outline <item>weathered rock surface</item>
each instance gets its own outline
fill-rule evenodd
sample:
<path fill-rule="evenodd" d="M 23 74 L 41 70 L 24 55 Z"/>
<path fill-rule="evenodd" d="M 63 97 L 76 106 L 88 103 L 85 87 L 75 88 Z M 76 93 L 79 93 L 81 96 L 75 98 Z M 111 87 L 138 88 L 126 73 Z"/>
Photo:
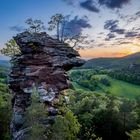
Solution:
<path fill-rule="evenodd" d="M 13 94 L 12 104 L 13 106 L 13 119 L 11 123 L 11 129 L 13 137 L 13 140 L 20 140 L 21 138 L 20 133 L 21 131 L 23 136 L 23 132 L 21 129 L 24 122 L 24 113 L 31 102 L 31 95 L 35 88 L 38 93 L 40 97 L 40 101 L 48 105 L 47 111 L 53 120 L 55 115 L 57 115 L 58 109 L 52 104 L 57 100 L 59 95 L 61 91 L 69 87 L 69 79 L 66 72 L 75 66 L 81 66 L 85 62 L 79 58 L 79 54 L 73 48 L 69 47 L 57 40 L 52 38 L 45 33 L 33 33 L 33 34 L 26 32 L 22 32 L 24 33 L 19 34 L 14 38 L 19 46 L 21 51 L 21 55 L 14 56 L 11 61 L 13 65 L 11 70 L 9 82 L 9 87 Z M 17 137 L 18 134 L 18 139 Z"/>

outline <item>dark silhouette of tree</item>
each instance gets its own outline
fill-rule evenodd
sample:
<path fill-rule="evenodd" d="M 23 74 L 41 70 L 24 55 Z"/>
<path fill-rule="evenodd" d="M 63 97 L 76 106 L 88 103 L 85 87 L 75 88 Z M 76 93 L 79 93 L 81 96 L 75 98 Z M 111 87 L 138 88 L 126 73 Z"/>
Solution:
<path fill-rule="evenodd" d="M 48 23 L 49 25 L 48 30 L 52 31 L 52 30 L 56 29 L 56 31 L 57 39 L 60 40 L 62 40 L 62 35 L 64 31 L 64 16 L 61 14 L 57 14 L 53 15 Z M 62 33 L 61 30 L 61 29 L 63 29 Z M 61 36 L 61 39 L 60 38 Z"/>
<path fill-rule="evenodd" d="M 81 30 L 82 27 L 79 26 L 82 26 L 78 24 L 77 21 L 77 20 L 79 21 L 82 19 L 78 19 L 78 17 L 73 18 L 75 19 L 70 20 L 70 15 L 64 16 L 61 14 L 56 14 L 52 16 L 50 21 L 48 23 L 49 25 L 48 30 L 51 31 L 56 30 L 56 33 L 57 39 L 64 43 L 66 43 L 73 48 L 78 49 L 83 48 L 82 44 L 88 43 L 90 43 L 86 41 L 86 40 L 88 36 L 86 35 L 82 35 Z M 84 27 L 85 26 L 90 27 L 90 25 L 88 23 L 85 23 Z M 75 31 L 75 27 L 77 27 L 78 31 L 78 32 Z M 88 22 L 86 20 L 85 20 L 85 22 Z"/>
<path fill-rule="evenodd" d="M 45 30 L 45 28 L 44 23 L 40 20 L 36 19 L 36 20 L 31 19 L 33 18 L 29 18 L 24 22 L 30 27 L 26 30 L 32 33 L 37 33 L 43 30 Z"/>

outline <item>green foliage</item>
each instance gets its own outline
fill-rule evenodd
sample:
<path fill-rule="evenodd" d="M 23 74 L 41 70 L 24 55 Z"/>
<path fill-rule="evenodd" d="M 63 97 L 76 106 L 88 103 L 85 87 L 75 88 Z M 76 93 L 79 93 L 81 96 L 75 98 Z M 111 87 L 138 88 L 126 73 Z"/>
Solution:
<path fill-rule="evenodd" d="M 3 140 L 10 140 L 10 134 L 9 127 L 11 119 L 12 108 L 11 107 L 11 96 L 8 91 L 6 84 L 4 82 L 1 83 L 0 81 L 0 139 Z M 3 74 L 1 77 L 0 75 L 1 81 L 3 78 L 3 81 L 4 81 L 3 77 L 4 79 Z"/>
<path fill-rule="evenodd" d="M 26 114 L 26 122 L 25 126 L 31 126 L 30 134 L 29 135 L 27 139 L 32 140 L 41 140 L 50 138 L 48 139 L 51 140 L 77 140 L 77 135 L 80 129 L 80 125 L 78 122 L 78 121 L 74 115 L 71 111 L 66 112 L 67 108 L 65 108 L 65 110 L 66 114 L 64 116 L 60 115 L 57 116 L 55 120 L 55 122 L 52 126 L 48 126 L 48 128 L 47 129 L 43 123 L 43 121 L 45 121 L 47 119 L 48 115 L 45 111 L 45 108 L 43 104 L 39 102 L 38 97 L 36 94 L 33 94 L 32 97 L 32 102 L 31 106 L 27 109 Z"/>
<path fill-rule="evenodd" d="M 28 107 L 28 108 L 25 115 L 26 117 L 26 122 L 25 127 L 30 127 L 31 125 L 31 129 L 28 137 L 26 138 L 29 140 L 40 140 L 44 139 L 45 128 L 43 124 L 42 125 L 41 120 L 45 119 L 48 115 L 45 111 L 45 109 L 43 103 L 41 103 L 39 102 L 39 98 L 35 92 L 33 95 L 32 93 L 32 103 L 30 107 Z"/>
<path fill-rule="evenodd" d="M 6 46 L 6 47 L 0 50 L 1 53 L 6 56 L 12 57 L 16 55 L 21 53 L 19 47 L 15 41 L 16 40 L 12 39 L 5 44 Z"/>
<path fill-rule="evenodd" d="M 45 128 L 43 124 L 37 123 L 35 124 L 33 124 L 31 130 L 30 129 L 30 134 L 28 135 L 26 139 L 29 140 L 45 140 L 45 134 L 44 136 L 45 132 Z"/>
<path fill-rule="evenodd" d="M 130 138 L 132 140 L 140 140 L 140 128 L 136 125 L 140 123 L 140 97 L 136 96 L 135 95 L 139 95 L 139 86 L 137 86 L 138 92 L 135 89 L 135 85 L 124 82 L 110 78 L 105 74 L 99 75 L 100 71 L 92 70 L 74 70 L 69 73 L 71 77 L 70 78 L 75 84 L 75 89 L 70 89 L 66 91 L 69 97 L 70 101 L 68 105 L 64 104 L 64 100 L 61 95 L 60 102 L 57 107 L 58 107 L 60 111 L 58 116 L 57 116 L 53 125 L 45 127 L 44 122 L 48 117 L 48 113 L 44 111 L 46 110 L 44 104 L 40 103 L 39 98 L 36 92 L 32 95 L 32 103 L 30 107 L 28 107 L 26 114 L 26 123 L 24 127 L 31 127 L 27 140 L 47 140 L 45 139 L 54 140 L 98 140 L 107 139 L 118 140 L 120 139 L 127 140 Z M 0 76 L 1 81 L 0 84 L 0 130 L 1 132 L 0 139 L 5 140 L 10 140 L 9 125 L 11 118 L 11 98 L 6 86 L 4 82 L 5 75 L 3 75 L 3 70 L 0 70 L 1 75 Z M 120 88 L 123 96 L 123 93 L 130 94 L 128 93 L 134 94 L 134 96 L 129 99 L 112 95 L 120 95 Z M 106 94 L 102 91 L 107 91 L 111 94 Z M 91 86 L 95 87 L 91 91 Z M 106 84 L 109 80 L 110 85 Z"/>
<path fill-rule="evenodd" d="M 101 70 L 105 70 L 106 69 L 110 70 L 114 69 L 112 70 L 117 69 L 122 69 L 126 68 L 127 69 L 131 64 L 136 63 L 134 64 L 139 64 L 140 62 L 140 52 L 136 52 L 138 53 L 133 54 L 120 58 L 96 58 L 88 60 L 82 67 L 82 68 L 87 69 L 97 69 L 97 68 Z"/>
<path fill-rule="evenodd" d="M 45 104 L 41 103 L 40 104 L 39 97 L 34 94 L 32 94 L 32 102 L 30 106 L 28 108 L 26 112 L 27 122 L 27 123 L 34 124 L 35 124 L 40 121 L 41 118 L 43 118 L 47 117 L 48 114 L 44 111 L 44 105 Z"/>
<path fill-rule="evenodd" d="M 139 128 L 131 131 L 132 132 L 126 134 L 130 137 L 130 140 L 140 140 L 140 125 Z"/>
<path fill-rule="evenodd" d="M 110 86 L 111 85 L 110 81 L 106 78 L 102 78 L 101 77 L 100 82 L 106 86 Z"/>
<path fill-rule="evenodd" d="M 94 71 L 90 70 L 74 70 L 69 73 L 70 76 L 70 80 L 73 82 L 75 82 L 86 89 L 86 90 L 90 89 L 88 90 L 94 91 L 97 87 L 98 85 L 97 84 L 99 80 L 95 78 L 93 78 L 93 75 L 96 74 L 96 71 L 92 70 Z"/>
<path fill-rule="evenodd" d="M 100 137 L 104 139 L 111 139 L 116 140 L 121 139 L 126 140 L 129 138 L 126 134 L 127 131 L 130 131 L 137 128 L 137 123 L 139 123 L 140 121 L 139 116 L 140 118 L 139 102 L 138 97 L 136 101 L 134 98 L 138 96 L 139 94 L 140 87 L 138 86 L 121 81 L 117 80 L 111 78 L 105 74 L 101 74 L 99 69 L 98 71 L 92 70 L 74 70 L 69 73 L 71 78 L 70 78 L 74 85 L 72 97 L 74 96 L 74 98 L 69 98 L 71 99 L 69 107 L 78 117 L 78 121 L 82 126 L 80 130 L 79 136 L 81 140 L 97 139 L 95 138 Z M 116 97 L 112 95 L 129 97 L 131 99 L 127 99 L 120 97 Z M 96 87 L 93 91 L 89 85 Z M 106 91 L 108 95 L 105 94 Z M 133 96 L 133 100 L 132 99 Z"/>
<path fill-rule="evenodd" d="M 132 84 L 119 80 L 117 80 L 108 76 L 107 74 L 101 74 L 104 72 L 101 70 L 102 71 L 98 70 L 99 71 L 95 70 L 86 69 L 82 69 L 80 70 L 73 70 L 69 72 L 70 80 L 72 81 L 73 87 L 75 90 L 79 90 L 79 89 L 83 91 L 95 91 L 100 94 L 111 94 L 117 96 L 132 98 L 134 98 L 138 96 L 139 95 L 140 87 L 140 86 Z"/>
<path fill-rule="evenodd" d="M 51 129 L 51 134 L 49 136 L 49 140 L 78 140 L 77 135 L 78 134 L 80 129 L 80 125 L 76 117 L 75 117 L 71 111 L 69 111 L 63 116 L 59 115 L 57 116 L 54 124 Z"/>
<path fill-rule="evenodd" d="M 101 137 L 104 139 L 111 139 L 115 140 L 122 139 L 127 140 L 128 136 L 126 135 L 126 131 L 129 131 L 134 129 L 137 128 L 137 124 L 139 121 L 140 114 L 139 113 L 137 101 L 128 99 L 111 96 L 102 95 L 94 94 L 96 93 L 84 92 L 82 93 L 73 91 L 76 98 L 71 98 L 72 102 L 69 106 L 70 109 L 77 115 L 79 123 L 83 126 L 81 127 L 79 135 L 80 139 L 81 140 L 87 140 L 91 139 L 95 140 L 97 137 Z M 70 94 L 70 96 L 73 95 L 74 94 Z"/>
<path fill-rule="evenodd" d="M 129 69 L 127 68 L 128 69 L 115 70 L 110 72 L 109 75 L 110 76 L 116 79 L 122 80 L 130 83 L 140 85 L 140 72 L 139 74 L 140 68 L 133 69 Z"/>

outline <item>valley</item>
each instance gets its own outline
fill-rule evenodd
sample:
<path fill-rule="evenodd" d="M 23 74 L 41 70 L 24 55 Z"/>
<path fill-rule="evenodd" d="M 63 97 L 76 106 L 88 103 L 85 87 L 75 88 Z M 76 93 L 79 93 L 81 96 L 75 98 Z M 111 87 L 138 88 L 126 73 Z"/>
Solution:
<path fill-rule="evenodd" d="M 57 105 L 61 113 L 56 117 L 56 121 L 48 131 L 52 132 L 46 135 L 51 138 L 55 137 L 66 140 L 69 136 L 75 132 L 79 135 L 74 137 L 81 140 L 87 140 L 91 139 L 96 140 L 110 140 L 108 139 L 116 140 L 120 139 L 127 140 L 129 139 L 129 135 L 133 136 L 132 131 L 139 131 L 139 126 L 136 124 L 140 124 L 140 115 L 139 104 L 140 98 L 139 69 L 136 69 L 137 64 L 128 63 L 130 64 L 128 66 L 124 65 L 118 68 L 108 66 L 108 68 L 101 67 L 89 68 L 75 68 L 69 71 L 68 74 L 71 84 L 70 88 L 64 92 L 64 97 L 60 95 L 60 103 Z M 2 65 L 0 69 L 0 124 L 1 124 L 0 128 L 1 134 L 0 139 L 5 140 L 10 140 L 11 136 L 9 130 L 9 126 L 11 119 L 12 115 L 11 100 L 11 95 L 8 90 L 7 86 L 8 82 L 7 79 L 9 69 L 8 62 L 5 61 Z M 28 108 L 26 113 L 26 117 L 28 124 L 32 125 L 33 129 L 31 133 L 30 137 L 35 137 L 42 136 L 46 130 L 44 128 L 41 123 L 34 125 L 39 118 L 44 118 L 48 117 L 48 114 L 44 113 L 44 106 L 39 102 L 38 97 L 34 92 L 32 95 L 32 105 Z M 65 114 L 64 117 L 60 114 Z M 63 134 L 65 137 L 61 138 Z"/>
<path fill-rule="evenodd" d="M 140 86 L 138 85 L 133 84 L 120 80 L 119 80 L 112 78 L 109 76 L 105 74 L 101 74 L 99 75 L 92 75 L 92 77 L 96 78 L 94 79 L 99 79 L 98 82 L 96 80 L 95 82 L 97 82 L 97 85 L 96 89 L 94 90 L 91 89 L 91 90 L 85 87 L 87 85 L 83 86 L 79 84 L 77 83 L 79 82 L 73 81 L 72 82 L 73 88 L 76 90 L 80 90 L 78 89 L 85 91 L 93 91 L 97 93 L 98 94 L 110 94 L 115 96 L 126 97 L 131 99 L 132 97 L 132 99 L 138 97 L 136 96 L 140 96 Z M 109 80 L 110 84 L 111 85 L 107 86 L 103 84 L 99 81 L 101 78 L 105 78 Z M 92 83 L 89 83 L 91 86 L 92 88 Z M 84 71 L 86 74 L 86 70 L 81 70 Z M 72 75 L 69 76 L 72 78 Z M 73 71 L 73 72 L 77 72 L 75 71 L 77 70 Z"/>

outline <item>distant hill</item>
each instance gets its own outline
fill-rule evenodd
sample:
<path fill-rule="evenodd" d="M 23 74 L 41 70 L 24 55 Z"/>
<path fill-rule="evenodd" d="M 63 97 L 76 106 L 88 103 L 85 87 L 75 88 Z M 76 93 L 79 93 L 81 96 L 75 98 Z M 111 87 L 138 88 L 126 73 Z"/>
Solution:
<path fill-rule="evenodd" d="M 0 67 L 10 67 L 10 64 L 9 60 L 0 60 Z"/>
<path fill-rule="evenodd" d="M 118 58 L 96 58 L 88 60 L 82 67 L 83 68 L 100 68 L 111 69 L 115 69 L 126 68 L 132 64 L 140 64 L 140 52 L 136 53 L 133 54 L 129 55 L 128 55 L 124 57 Z"/>

